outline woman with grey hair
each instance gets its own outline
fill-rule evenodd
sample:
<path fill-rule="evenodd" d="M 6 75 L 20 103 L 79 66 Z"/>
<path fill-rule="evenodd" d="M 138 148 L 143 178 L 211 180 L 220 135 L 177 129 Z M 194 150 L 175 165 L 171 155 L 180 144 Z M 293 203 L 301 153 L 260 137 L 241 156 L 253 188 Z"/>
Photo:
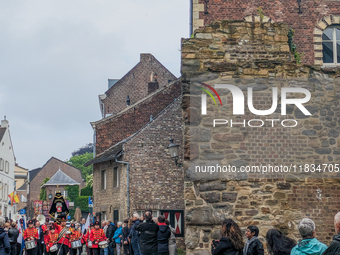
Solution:
<path fill-rule="evenodd" d="M 10 252 L 10 247 L 9 238 L 7 233 L 4 229 L 5 219 L 4 217 L 0 216 L 0 255 L 8 255 Z"/>
<path fill-rule="evenodd" d="M 291 255 L 320 255 L 327 249 L 326 245 L 320 242 L 315 238 L 316 234 L 315 228 L 315 224 L 311 219 L 305 218 L 299 223 L 298 228 L 299 232 L 302 238 L 295 247 L 291 250 Z"/>

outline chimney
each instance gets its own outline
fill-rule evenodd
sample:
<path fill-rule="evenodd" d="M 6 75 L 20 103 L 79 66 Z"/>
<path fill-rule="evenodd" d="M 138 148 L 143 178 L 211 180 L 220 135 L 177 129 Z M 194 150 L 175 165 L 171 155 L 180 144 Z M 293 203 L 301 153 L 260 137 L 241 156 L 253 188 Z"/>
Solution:
<path fill-rule="evenodd" d="M 1 120 L 1 127 L 5 127 L 8 128 L 9 127 L 9 123 L 6 119 L 6 116 L 4 116 L 4 120 Z"/>
<path fill-rule="evenodd" d="M 154 58 L 152 54 L 148 53 L 141 53 L 140 56 L 140 62 L 149 62 Z"/>
<path fill-rule="evenodd" d="M 148 83 L 148 94 L 150 94 L 157 90 L 158 90 L 159 86 L 159 84 L 157 80 L 156 81 L 152 81 Z"/>

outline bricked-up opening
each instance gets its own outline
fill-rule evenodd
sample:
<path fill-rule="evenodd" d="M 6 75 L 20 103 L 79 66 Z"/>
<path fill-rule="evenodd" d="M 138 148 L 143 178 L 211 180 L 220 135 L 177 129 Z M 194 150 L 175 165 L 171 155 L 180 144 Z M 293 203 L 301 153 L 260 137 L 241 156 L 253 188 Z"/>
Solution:
<path fill-rule="evenodd" d="M 113 186 L 114 188 L 119 186 L 119 174 L 118 167 L 115 167 L 113 170 Z"/>
<path fill-rule="evenodd" d="M 102 170 L 104 171 L 101 171 L 101 189 L 104 190 L 106 189 L 106 170 Z"/>
<path fill-rule="evenodd" d="M 156 81 L 158 80 L 150 82 L 148 84 L 148 94 L 150 94 L 159 89 L 159 83 Z"/>
<path fill-rule="evenodd" d="M 114 210 L 113 213 L 113 221 L 116 226 L 117 224 L 117 223 L 119 220 L 119 210 Z"/>

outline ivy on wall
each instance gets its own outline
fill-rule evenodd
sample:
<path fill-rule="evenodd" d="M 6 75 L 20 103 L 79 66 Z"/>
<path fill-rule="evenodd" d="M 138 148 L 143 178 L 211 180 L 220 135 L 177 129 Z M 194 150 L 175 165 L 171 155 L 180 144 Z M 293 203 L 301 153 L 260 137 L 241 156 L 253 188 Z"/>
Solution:
<path fill-rule="evenodd" d="M 49 178 L 45 178 L 45 179 L 41 185 L 40 193 L 39 196 L 39 200 L 46 201 L 47 199 L 47 194 L 46 189 L 43 185 L 49 180 L 51 179 Z"/>
<path fill-rule="evenodd" d="M 288 31 L 288 42 L 290 50 L 294 55 L 295 60 L 296 58 L 296 63 L 301 63 L 301 58 L 302 60 L 303 53 L 299 53 L 297 50 L 297 48 L 296 43 L 295 45 L 293 41 L 294 33 L 295 32 L 291 27 Z"/>

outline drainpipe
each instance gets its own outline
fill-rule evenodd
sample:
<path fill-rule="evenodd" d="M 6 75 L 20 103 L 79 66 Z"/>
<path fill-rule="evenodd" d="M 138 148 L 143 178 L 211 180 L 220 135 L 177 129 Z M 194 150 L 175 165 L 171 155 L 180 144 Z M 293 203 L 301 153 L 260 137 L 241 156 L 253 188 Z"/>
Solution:
<path fill-rule="evenodd" d="M 189 6 L 190 10 L 190 18 L 189 29 L 189 33 L 190 33 L 189 37 L 190 39 L 193 33 L 193 0 L 190 0 L 190 8 Z"/>
<path fill-rule="evenodd" d="M 118 161 L 116 157 L 115 161 L 116 163 L 120 163 L 128 165 L 127 166 L 127 215 L 129 218 L 129 212 L 130 208 L 129 203 L 129 162 L 122 161 Z"/>

